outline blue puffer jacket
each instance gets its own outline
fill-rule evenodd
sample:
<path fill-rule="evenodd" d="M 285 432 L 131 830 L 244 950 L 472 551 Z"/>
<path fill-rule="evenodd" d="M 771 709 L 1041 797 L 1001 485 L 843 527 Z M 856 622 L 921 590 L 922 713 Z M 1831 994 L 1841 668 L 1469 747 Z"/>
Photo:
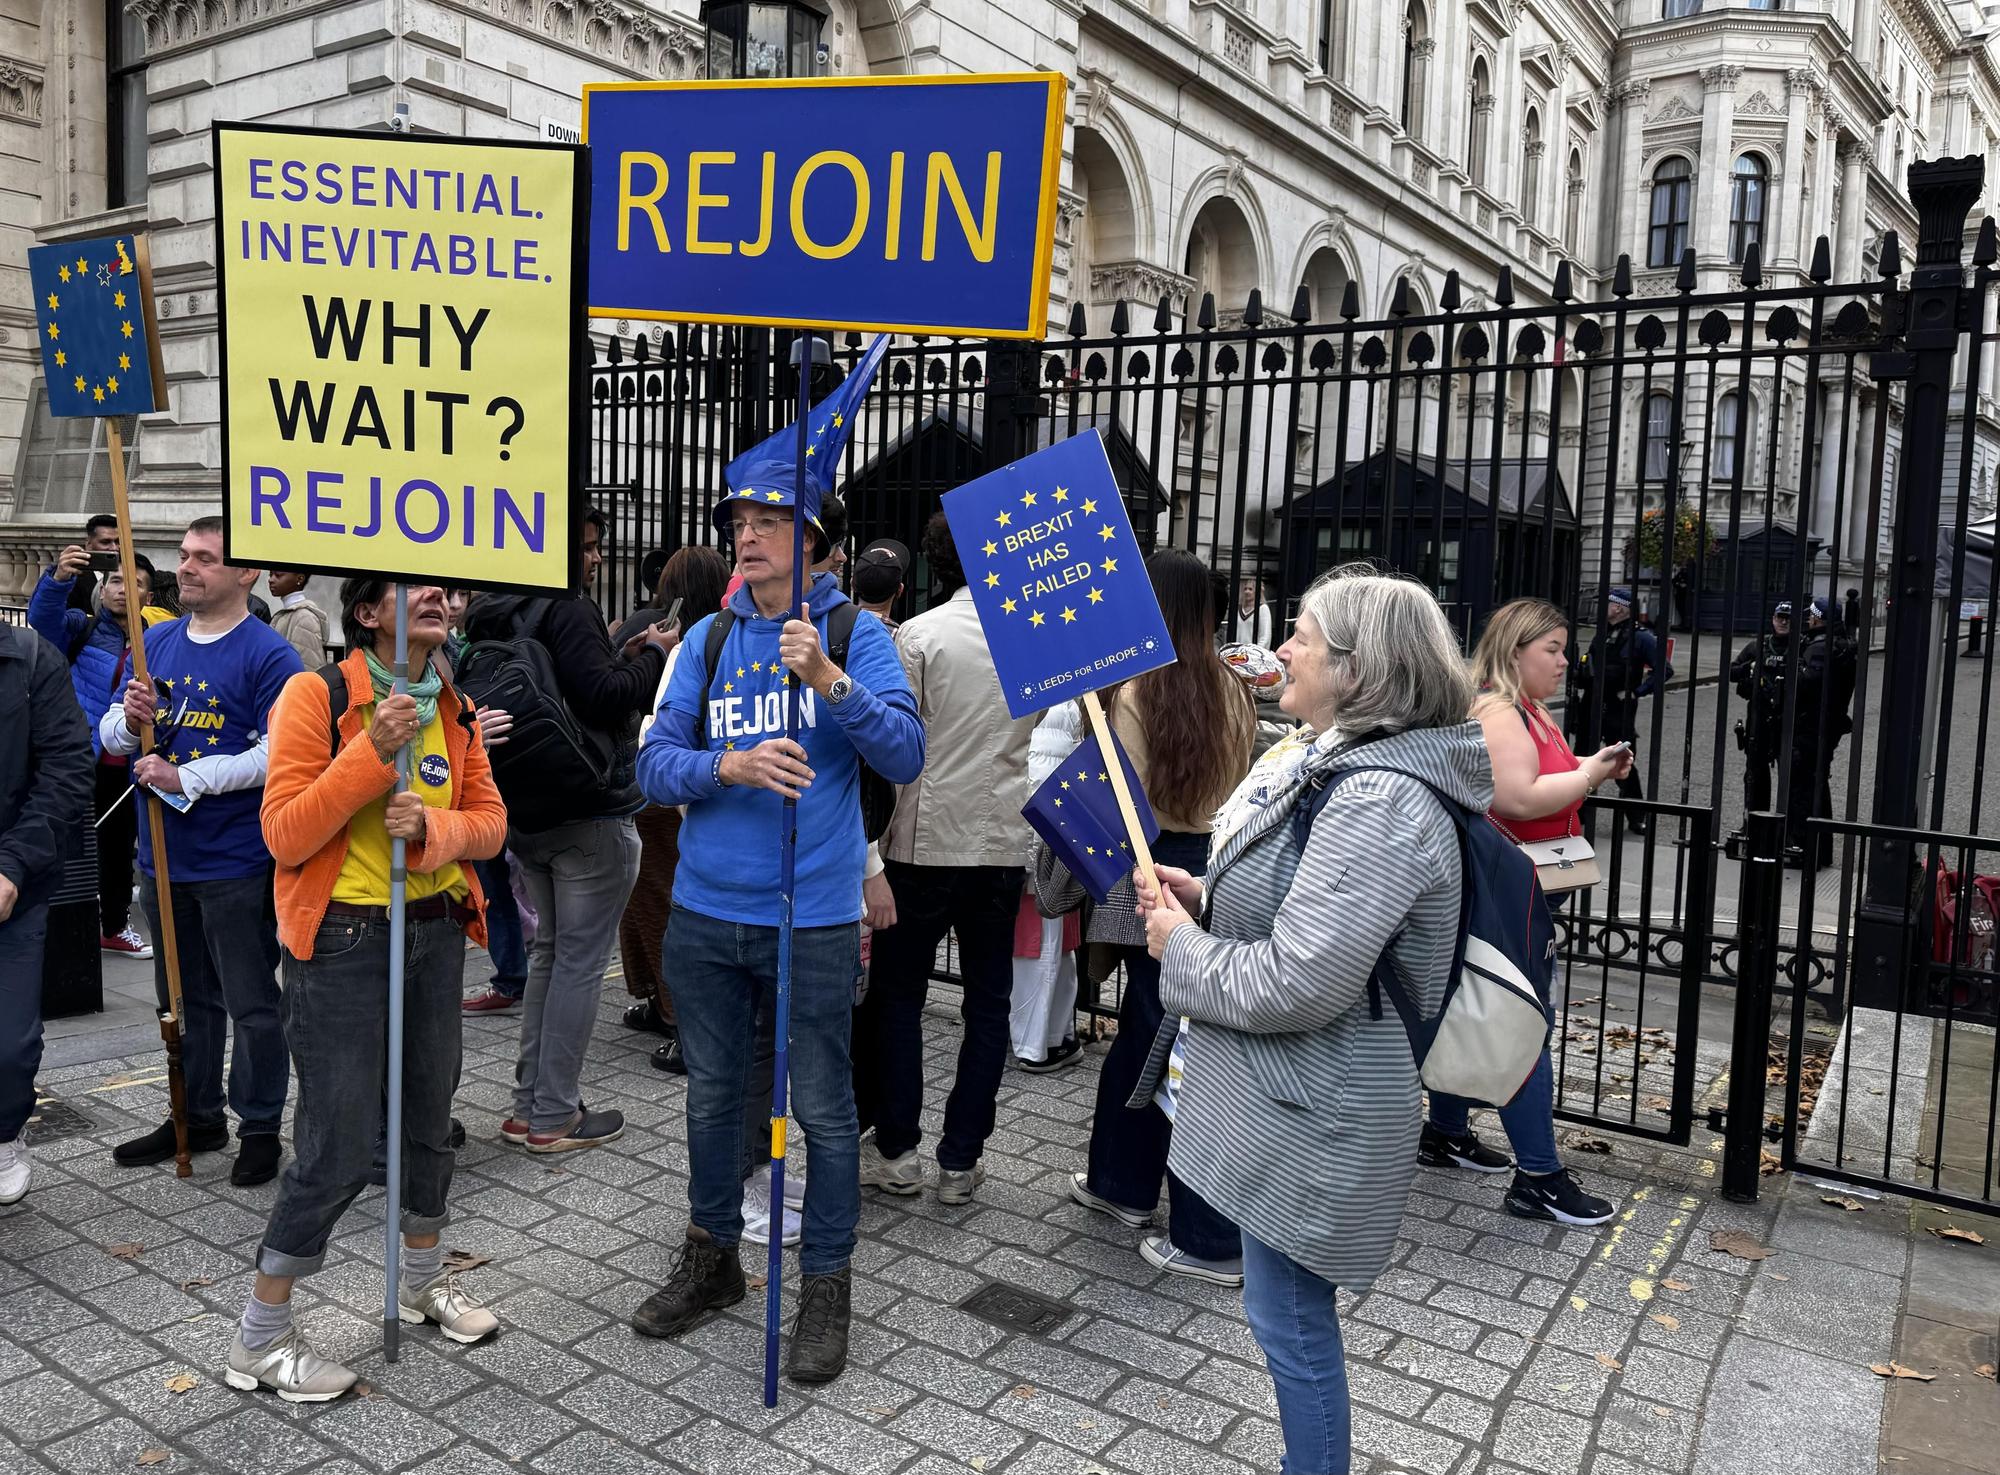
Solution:
<path fill-rule="evenodd" d="M 132 670 L 124 631 L 116 621 L 66 607 L 73 581 L 58 581 L 45 571 L 31 597 L 28 610 L 28 624 L 69 658 L 73 688 L 88 721 L 94 758 L 102 756 L 97 721 L 119 697 Z M 90 627 L 87 638 L 82 636 L 86 625 Z"/>

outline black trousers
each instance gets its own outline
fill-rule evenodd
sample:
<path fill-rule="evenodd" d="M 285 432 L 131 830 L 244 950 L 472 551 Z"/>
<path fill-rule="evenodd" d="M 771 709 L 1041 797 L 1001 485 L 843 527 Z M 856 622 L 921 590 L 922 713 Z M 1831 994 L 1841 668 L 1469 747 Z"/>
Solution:
<path fill-rule="evenodd" d="M 861 1114 L 874 1122 L 877 1144 L 884 1157 L 897 1157 L 918 1145 L 924 1092 L 924 1068 L 921 1020 L 936 952 L 947 931 L 957 932 L 964 1032 L 936 1154 L 940 1168 L 964 1172 L 976 1163 L 995 1124 L 997 1095 L 1008 1056 L 1013 934 L 1026 873 L 1021 867 L 912 865 L 889 860 L 884 869 L 896 898 L 897 924 L 873 935 L 868 990 L 856 1020 L 863 1041 L 857 1055 L 857 1093 L 867 1102 Z"/>
<path fill-rule="evenodd" d="M 1838 737 L 1805 747 L 1795 747 L 1792 756 L 1786 811 L 1787 846 L 1804 851 L 1809 863 L 1822 866 L 1831 864 L 1834 848 L 1832 834 L 1823 832 L 1818 835 L 1816 846 L 1809 845 L 1808 818 L 1832 818 L 1833 807 L 1830 785 L 1830 769 L 1839 741 Z"/>
<path fill-rule="evenodd" d="M 128 765 L 100 763 L 95 767 L 93 817 L 102 821 L 97 827 L 98 890 L 101 936 L 114 937 L 125 930 L 130 920 L 139 797 L 128 794 L 131 786 Z"/>

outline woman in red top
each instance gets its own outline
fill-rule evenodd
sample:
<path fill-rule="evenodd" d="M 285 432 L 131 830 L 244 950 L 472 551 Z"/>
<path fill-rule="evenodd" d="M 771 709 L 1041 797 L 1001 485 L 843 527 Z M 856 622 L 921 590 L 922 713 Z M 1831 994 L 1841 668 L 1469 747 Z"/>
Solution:
<path fill-rule="evenodd" d="M 1632 763 L 1630 747 L 1620 744 L 1579 761 L 1545 705 L 1561 689 L 1567 666 L 1568 616 L 1556 606 L 1534 598 L 1512 601 L 1493 614 L 1474 653 L 1474 676 L 1479 692 L 1471 715 L 1482 723 L 1493 770 L 1493 818 L 1518 841 L 1548 840 L 1579 833 L 1577 812 L 1596 787 L 1625 775 Z M 1427 1165 L 1493 1173 L 1516 1170 L 1504 1207 L 1516 1216 L 1579 1225 L 1601 1224 L 1610 1218 L 1616 1206 L 1585 1193 L 1557 1156 L 1553 1119 L 1553 1071 L 1546 1048 L 1535 1070 L 1514 1100 L 1499 1107 L 1499 1116 L 1519 1162 L 1481 1144 L 1468 1126 L 1469 1100 L 1434 1092 L 1418 1152 Z"/>

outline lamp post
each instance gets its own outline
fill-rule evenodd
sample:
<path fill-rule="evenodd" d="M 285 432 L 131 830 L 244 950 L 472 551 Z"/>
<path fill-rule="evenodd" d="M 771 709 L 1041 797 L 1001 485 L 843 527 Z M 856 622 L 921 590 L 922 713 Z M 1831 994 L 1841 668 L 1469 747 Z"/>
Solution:
<path fill-rule="evenodd" d="M 830 13 L 818 0 L 705 0 L 701 8 L 708 76 L 711 80 L 808 78 L 824 72 L 827 52 L 820 39 Z M 765 439 L 772 430 L 772 336 L 766 327 L 739 328 L 742 355 L 741 404 L 734 447 L 738 452 Z"/>

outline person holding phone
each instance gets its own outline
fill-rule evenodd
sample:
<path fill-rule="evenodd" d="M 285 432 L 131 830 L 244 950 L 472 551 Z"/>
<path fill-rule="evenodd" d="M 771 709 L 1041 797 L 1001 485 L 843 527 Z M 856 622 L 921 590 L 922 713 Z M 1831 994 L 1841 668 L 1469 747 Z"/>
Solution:
<path fill-rule="evenodd" d="M 29 601 L 28 624 L 67 657 L 74 694 L 87 714 L 101 713 L 116 700 L 131 672 L 128 609 L 136 601 L 141 611 L 141 629 L 172 618 L 166 610 L 149 605 L 155 568 L 143 555 L 135 555 L 136 597 L 130 600 L 118 563 L 113 522 L 111 551 L 75 545 L 65 548 L 41 578 Z M 107 954 L 145 960 L 154 956 L 151 944 L 130 924 L 138 805 L 130 801 L 129 759 L 105 749 L 92 728 L 94 768 L 92 817 L 97 828 L 100 949 Z M 94 571 L 98 583 L 86 609 L 73 608 L 72 593 Z"/>
<path fill-rule="evenodd" d="M 1568 615 L 1550 602 L 1516 599 L 1493 613 L 1474 652 L 1473 674 L 1478 690 L 1470 715 L 1482 725 L 1493 771 L 1492 818 L 1516 843 L 1552 840 L 1575 834 L 1580 807 L 1598 787 L 1629 775 L 1633 760 L 1630 741 L 1615 743 L 1579 761 L 1545 704 L 1561 689 L 1568 666 Z M 1428 1166 L 1488 1173 L 1515 1172 L 1503 1206 L 1518 1217 L 1583 1226 L 1602 1224 L 1615 1212 L 1614 1204 L 1585 1192 L 1558 1156 L 1554 1127 L 1553 1065 L 1546 1047 L 1532 1075 L 1511 1102 L 1498 1104 L 1500 1120 L 1518 1160 L 1483 1145 L 1468 1125 L 1469 1100 L 1433 1091 L 1418 1150 L 1419 1161 Z"/>

